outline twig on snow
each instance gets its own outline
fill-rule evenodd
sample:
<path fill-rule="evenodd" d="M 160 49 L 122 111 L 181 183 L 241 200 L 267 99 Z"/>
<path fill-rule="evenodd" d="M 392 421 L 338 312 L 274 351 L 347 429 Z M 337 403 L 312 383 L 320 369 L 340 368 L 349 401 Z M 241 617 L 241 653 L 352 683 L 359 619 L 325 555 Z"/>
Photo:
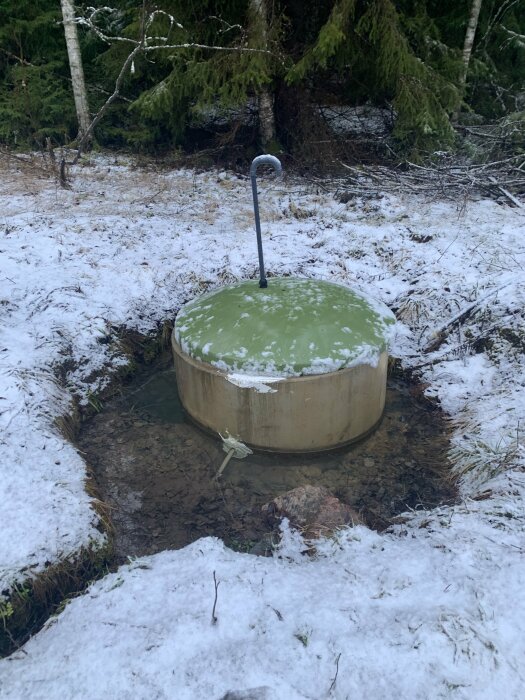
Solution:
<path fill-rule="evenodd" d="M 215 625 L 218 621 L 218 619 L 215 613 L 216 613 L 216 607 L 218 595 L 218 588 L 220 584 L 220 580 L 218 581 L 216 577 L 216 573 L 217 572 L 213 571 L 213 575 L 215 590 L 215 595 L 211 619 L 212 625 Z"/>
<path fill-rule="evenodd" d="M 336 684 L 337 678 L 338 677 L 339 661 L 341 656 L 341 652 L 337 655 L 336 662 L 336 670 L 335 675 L 331 683 L 330 687 L 328 691 L 328 694 L 330 694 L 334 688 Z"/>

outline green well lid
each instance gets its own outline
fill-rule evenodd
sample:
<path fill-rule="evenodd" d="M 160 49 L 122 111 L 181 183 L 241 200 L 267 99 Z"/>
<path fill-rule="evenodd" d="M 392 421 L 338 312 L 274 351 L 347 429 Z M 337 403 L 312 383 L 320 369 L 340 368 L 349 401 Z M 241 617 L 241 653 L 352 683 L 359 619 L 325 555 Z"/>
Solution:
<path fill-rule="evenodd" d="M 175 326 L 175 337 L 183 351 L 195 359 L 209 363 L 224 371 L 267 376 L 297 376 L 307 374 L 321 374 L 360 364 L 376 364 L 380 355 L 386 348 L 396 318 L 386 306 L 351 289 L 331 282 L 294 278 L 271 278 L 267 288 L 260 288 L 257 281 L 251 280 L 228 286 L 202 296 L 185 305 L 178 314 Z"/>

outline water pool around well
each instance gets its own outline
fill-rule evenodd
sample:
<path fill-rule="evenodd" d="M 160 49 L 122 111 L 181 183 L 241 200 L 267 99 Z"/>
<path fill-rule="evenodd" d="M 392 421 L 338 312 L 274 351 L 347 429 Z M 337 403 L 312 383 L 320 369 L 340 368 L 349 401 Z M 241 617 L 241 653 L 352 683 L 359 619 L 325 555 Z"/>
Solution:
<path fill-rule="evenodd" d="M 219 484 L 212 479 L 225 455 L 219 439 L 201 430 L 187 418 L 178 397 L 171 355 L 167 353 L 151 367 L 139 373 L 119 397 L 106 404 L 102 411 L 84 424 L 78 440 L 78 446 L 92 470 L 101 497 L 109 506 L 114 527 L 117 560 L 154 553 L 164 549 L 181 547 L 203 536 L 212 535 L 222 538 L 228 545 L 248 551 L 271 530 L 260 513 L 261 506 L 276 496 L 303 484 L 324 485 L 341 499 L 359 510 L 368 526 L 380 529 L 386 527 L 393 516 L 409 509 L 428 508 L 456 499 L 456 489 L 451 479 L 446 454 L 449 446 L 447 422 L 440 410 L 420 397 L 419 387 L 401 379 L 389 379 L 385 412 L 379 427 L 367 438 L 349 447 L 314 455 L 285 455 L 256 453 L 242 460 L 232 459 Z"/>

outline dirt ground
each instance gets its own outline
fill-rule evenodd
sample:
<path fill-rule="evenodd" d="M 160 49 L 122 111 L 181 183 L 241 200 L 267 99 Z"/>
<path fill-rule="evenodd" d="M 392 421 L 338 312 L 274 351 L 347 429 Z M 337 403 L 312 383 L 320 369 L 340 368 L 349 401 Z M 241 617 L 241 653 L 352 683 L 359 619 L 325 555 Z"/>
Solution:
<path fill-rule="evenodd" d="M 206 433 L 187 419 L 178 399 L 175 374 L 171 366 L 171 356 L 167 353 L 152 368 L 140 373 L 118 398 L 107 404 L 100 413 L 84 424 L 77 444 L 94 473 L 100 494 L 109 506 L 116 533 L 117 560 L 184 546 L 202 536 L 215 535 L 235 549 L 251 551 L 258 542 L 267 541 L 271 529 L 261 514 L 261 507 L 274 497 L 298 486 L 308 484 L 324 486 L 343 501 L 355 508 L 370 527 L 384 529 L 394 516 L 408 509 L 427 508 L 453 500 L 456 495 L 446 456 L 448 445 L 446 420 L 438 408 L 419 397 L 418 387 L 400 379 L 389 381 L 384 417 L 378 428 L 367 438 L 347 448 L 317 455 L 286 455 L 255 453 L 242 460 L 232 460 L 218 483 L 213 478 L 225 455 L 219 438 Z"/>

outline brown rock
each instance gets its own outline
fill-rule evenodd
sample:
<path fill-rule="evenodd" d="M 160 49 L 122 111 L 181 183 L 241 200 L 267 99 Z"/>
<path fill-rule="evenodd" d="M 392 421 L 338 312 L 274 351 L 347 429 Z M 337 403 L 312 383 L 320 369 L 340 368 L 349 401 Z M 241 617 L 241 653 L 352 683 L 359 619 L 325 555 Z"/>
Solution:
<path fill-rule="evenodd" d="M 291 525 L 303 531 L 304 536 L 312 538 L 330 534 L 335 530 L 349 524 L 358 525 L 361 521 L 357 512 L 348 505 L 342 502 L 332 494 L 325 487 L 305 485 L 296 488 L 274 499 L 262 507 L 263 514 L 270 525 L 274 525 L 283 518 L 288 518 Z"/>

